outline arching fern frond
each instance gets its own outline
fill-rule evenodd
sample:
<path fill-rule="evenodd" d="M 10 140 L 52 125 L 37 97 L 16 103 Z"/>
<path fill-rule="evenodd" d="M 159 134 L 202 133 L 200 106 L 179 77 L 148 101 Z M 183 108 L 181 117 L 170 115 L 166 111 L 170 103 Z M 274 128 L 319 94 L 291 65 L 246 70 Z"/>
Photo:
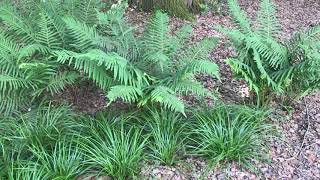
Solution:
<path fill-rule="evenodd" d="M 169 67 L 171 62 L 170 61 L 170 56 L 173 52 L 172 51 L 171 41 L 169 35 L 168 37 L 169 30 L 168 26 L 169 18 L 167 14 L 162 13 L 159 11 L 157 11 L 148 24 L 147 28 L 144 34 L 143 42 L 144 60 L 144 61 L 149 62 L 149 63 L 158 65 L 163 72 L 165 68 L 165 67 Z"/>
<path fill-rule="evenodd" d="M 231 14 L 234 19 L 238 24 L 242 32 L 246 33 L 250 33 L 252 31 L 251 26 L 251 21 L 247 16 L 245 11 L 243 11 L 237 2 L 237 0 L 228 0 L 228 4 L 230 11 Z"/>
<path fill-rule="evenodd" d="M 142 90 L 136 87 L 132 86 L 131 86 L 117 85 L 119 86 L 115 86 L 111 87 L 111 88 L 110 92 L 109 90 L 107 96 L 110 101 L 109 104 L 113 102 L 118 99 L 122 99 L 125 102 L 132 103 L 137 102 L 139 98 L 143 96 L 143 94 Z"/>
<path fill-rule="evenodd" d="M 253 54 L 253 58 L 256 64 L 257 68 L 260 72 L 260 77 L 261 79 L 266 81 L 269 86 L 273 88 L 276 92 L 282 93 L 283 91 L 283 90 L 280 85 L 281 84 L 278 84 L 270 77 L 268 72 L 266 70 L 262 63 L 264 63 L 261 61 L 260 54 L 256 51 L 254 49 Z"/>
<path fill-rule="evenodd" d="M 180 93 L 186 95 L 190 95 L 187 93 L 193 93 L 199 96 L 206 97 L 204 96 L 214 97 L 214 95 L 200 83 L 193 80 L 184 80 L 179 82 L 178 82 L 174 85 L 173 89 L 180 94 Z"/>
<path fill-rule="evenodd" d="M 261 4 L 260 5 L 260 9 L 258 12 L 257 26 L 257 30 L 258 34 L 265 38 L 279 38 L 281 26 L 276 16 L 276 10 L 272 2 L 272 0 L 262 0 Z"/>
<path fill-rule="evenodd" d="M 72 72 L 64 72 L 60 74 L 57 74 L 51 77 L 48 81 L 44 88 L 37 90 L 37 94 L 41 94 L 43 91 L 47 91 L 48 92 L 52 95 L 61 92 L 67 85 L 71 85 L 74 84 L 79 77 L 79 74 L 71 71 Z"/>
<path fill-rule="evenodd" d="M 15 36 L 22 38 L 20 39 L 27 43 L 34 42 L 36 41 L 35 34 L 33 28 L 29 26 L 25 19 L 23 19 L 21 15 L 18 14 L 14 7 L 10 6 L 12 5 L 4 4 L 2 2 L 0 9 L 0 18 L 7 26 L 7 27 L 15 33 Z"/>
<path fill-rule="evenodd" d="M 150 97 L 151 102 L 159 103 L 164 107 L 170 110 L 177 112 L 179 112 L 185 115 L 184 108 L 184 103 L 176 96 L 174 91 L 171 89 L 167 87 L 163 86 L 158 86 L 151 92 Z"/>
<path fill-rule="evenodd" d="M 14 77 L 6 75 L 0 75 L 0 88 L 2 93 L 7 93 L 12 91 L 16 91 L 20 89 L 28 89 L 30 88 L 35 89 L 36 87 L 36 85 L 31 81 L 26 80 L 26 79 Z M 2 95 L 5 96 L 5 94 Z"/>
<path fill-rule="evenodd" d="M 20 47 L 19 44 L 14 41 L 13 38 L 5 34 L 5 32 L 1 31 L 0 32 L 0 53 L 2 54 L 4 53 L 14 55 L 18 52 L 19 52 Z"/>
<path fill-rule="evenodd" d="M 220 77 L 219 71 L 219 67 L 214 63 L 210 61 L 192 61 L 192 62 L 186 65 L 185 70 L 186 68 L 186 73 L 202 73 L 210 75 L 215 77 L 218 78 Z"/>
<path fill-rule="evenodd" d="M 84 73 L 88 74 L 88 77 L 94 81 L 99 87 L 105 90 L 112 84 L 114 80 L 108 72 L 106 67 L 99 65 L 98 66 L 100 59 L 90 59 L 85 56 L 90 55 L 89 53 L 85 54 L 79 54 L 71 51 L 67 51 L 65 50 L 63 51 L 57 51 L 53 53 L 57 56 L 57 61 L 63 64 L 68 64 L 73 67 L 77 70 L 84 71 Z"/>
<path fill-rule="evenodd" d="M 200 41 L 201 42 L 196 43 L 189 48 L 185 49 L 187 50 L 182 51 L 181 56 L 182 62 L 180 63 L 186 63 L 194 61 L 203 60 L 208 60 L 209 58 L 210 53 L 213 49 L 216 44 L 218 43 L 218 39 L 216 38 L 206 38 Z"/>
<path fill-rule="evenodd" d="M 63 19 L 66 24 L 66 25 L 69 30 L 70 35 L 73 37 L 73 41 L 74 40 L 72 45 L 76 48 L 80 49 L 81 50 L 85 50 L 91 47 L 93 47 L 93 45 L 97 45 L 100 44 L 100 38 L 95 28 L 91 27 L 90 27 L 86 24 L 71 17 L 67 17 Z"/>
<path fill-rule="evenodd" d="M 37 42 L 43 45 L 44 45 L 50 49 L 54 50 L 61 49 L 63 46 L 64 41 L 63 36 L 64 32 L 62 26 L 61 28 L 61 24 L 57 24 L 57 22 L 58 20 L 53 19 L 50 14 L 43 10 L 40 15 L 40 18 L 38 22 L 38 27 L 39 25 L 40 30 L 37 35 Z"/>
<path fill-rule="evenodd" d="M 44 55 L 49 53 L 49 51 L 50 51 L 48 47 L 40 44 L 33 44 L 26 46 L 20 49 L 22 50 L 18 51 L 18 60 L 22 60 L 23 58 L 27 58 L 32 56 L 36 53 L 39 53 Z"/>
<path fill-rule="evenodd" d="M 252 69 L 252 68 L 248 66 L 249 65 L 242 63 L 240 60 L 236 59 L 232 59 L 230 58 L 226 61 L 236 75 L 238 75 L 243 78 L 247 82 L 250 89 L 250 90 L 254 90 L 258 95 L 260 90 L 256 81 L 258 81 L 255 73 Z"/>

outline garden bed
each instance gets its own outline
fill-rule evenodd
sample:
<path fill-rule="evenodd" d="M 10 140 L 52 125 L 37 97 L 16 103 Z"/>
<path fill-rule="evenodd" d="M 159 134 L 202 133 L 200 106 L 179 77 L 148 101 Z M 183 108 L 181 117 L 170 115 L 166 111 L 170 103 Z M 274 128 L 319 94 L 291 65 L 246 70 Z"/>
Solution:
<path fill-rule="evenodd" d="M 258 97 L 258 91 L 250 94 L 246 81 L 235 79 L 226 59 L 238 56 L 232 45 L 232 39 L 215 30 L 218 24 L 231 29 L 237 27 L 228 12 L 223 10 L 224 15 L 211 12 L 201 15 L 197 15 L 193 23 L 174 17 L 169 17 L 169 34 L 162 25 L 166 25 L 167 15 L 158 11 L 155 15 L 128 8 L 125 13 L 125 20 L 136 28 L 135 35 L 122 29 L 130 29 L 121 19 L 115 19 L 88 6 L 83 7 L 92 10 L 84 19 L 63 19 L 68 30 L 54 26 L 58 18 L 50 20 L 52 11 L 41 7 L 39 12 L 51 12 L 45 15 L 40 13 L 39 38 L 26 29 L 18 32 L 16 46 L 10 36 L 0 36 L 9 49 L 0 52 L 11 57 L 13 49 L 20 52 L 17 62 L 19 74 L 4 68 L 8 75 L 0 76 L 0 86 L 9 89 L 2 94 L 9 93 L 15 88 L 26 87 L 21 90 L 13 91 L 34 99 L 35 104 L 27 103 L 17 111 L 21 104 L 8 103 L 9 115 L 0 116 L 0 159 L 0 178 L 29 177 L 72 179 L 160 179 L 289 179 L 320 179 L 320 92 L 308 95 L 287 106 L 280 97 L 273 98 L 267 107 L 271 113 L 252 106 L 254 98 Z M 281 23 L 282 33 L 278 40 L 283 42 L 291 38 L 294 33 L 320 25 L 320 2 L 316 0 L 295 0 L 285 1 L 275 0 L 277 15 Z M 241 7 L 254 19 L 260 3 L 255 0 L 239 0 Z M 193 33 L 187 41 L 176 32 L 186 24 L 192 27 Z M 35 78 L 35 85 L 28 82 L 6 86 L 6 83 L 15 80 L 9 76 L 17 75 L 17 80 L 27 80 Z M 218 38 L 218 42 L 206 61 L 209 44 L 214 43 L 214 39 L 205 39 L 210 37 Z M 189 54 L 195 49 L 203 47 L 200 51 L 203 55 L 192 59 Z M 123 3 L 111 10 L 122 13 L 125 8 Z M 98 24 L 90 27 L 91 23 L 95 24 L 94 12 L 100 15 Z M 11 17 L 4 6 L 0 15 Z M 194 92 L 185 83 L 194 83 Z M 66 41 L 58 41 L 56 37 L 60 38 L 71 37 Z M 59 77 L 66 82 L 54 84 Z M 61 105 L 61 101 L 70 104 L 71 108 Z M 29 92 L 39 87 L 36 95 Z M 14 25 L 9 33 L 13 33 L 17 29 Z M 215 63 L 219 66 L 220 78 L 218 75 Z M 203 60 L 207 66 L 196 64 Z M 28 12 L 28 5 L 20 9 Z M 35 37 L 35 44 L 23 47 L 33 41 Z M 120 33 L 121 40 L 113 39 Z M 66 34 L 58 37 L 59 30 Z M 153 42 L 154 38 L 158 38 L 159 44 Z M 158 37 L 157 31 L 165 33 Z M 197 42 L 206 42 L 198 47 Z M 163 65 L 168 59 L 173 62 Z M 177 49 L 169 43 L 176 43 Z M 179 57 L 187 62 L 179 62 Z M 32 12 L 30 16 L 39 17 Z M 268 85 L 261 88 L 271 89 Z M 109 76 L 113 79 L 108 83 Z M 38 64 L 38 59 L 44 60 Z"/>

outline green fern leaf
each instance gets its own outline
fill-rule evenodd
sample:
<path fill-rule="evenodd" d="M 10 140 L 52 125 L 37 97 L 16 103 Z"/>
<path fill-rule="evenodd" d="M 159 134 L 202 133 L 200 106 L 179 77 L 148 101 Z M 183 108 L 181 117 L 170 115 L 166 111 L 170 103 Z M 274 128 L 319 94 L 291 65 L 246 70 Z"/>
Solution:
<path fill-rule="evenodd" d="M 34 54 L 38 52 L 39 53 L 44 54 L 42 55 L 48 54 L 50 50 L 49 50 L 47 46 L 44 46 L 40 44 L 33 44 L 26 46 L 20 49 L 22 50 L 18 51 L 18 60 L 20 60 L 24 58 L 33 56 Z"/>
<path fill-rule="evenodd" d="M 271 0 L 262 0 L 262 1 L 260 5 L 260 9 L 258 13 L 257 26 L 257 31 L 262 37 L 267 38 L 279 38 L 281 26 L 276 16 L 276 10 Z"/>
<path fill-rule="evenodd" d="M 151 93 L 150 98 L 152 102 L 160 103 L 162 105 L 166 108 L 173 111 L 179 112 L 185 115 L 184 108 L 184 103 L 177 97 L 176 96 L 174 91 L 167 87 L 163 86 L 157 86 Z"/>
<path fill-rule="evenodd" d="M 89 27 L 89 26 L 82 22 L 78 21 L 75 19 L 71 17 L 67 17 L 63 19 L 66 24 L 69 31 L 74 40 L 73 46 L 81 50 L 85 50 L 90 48 L 94 46 L 95 45 L 99 45 L 100 43 L 100 37 L 94 27 Z"/>
<path fill-rule="evenodd" d="M 35 42 L 36 40 L 34 31 L 16 11 L 13 7 L 7 4 L 1 4 L 0 11 L 0 17 L 7 26 L 7 27 L 15 32 L 15 36 L 20 37 L 23 41 L 28 43 L 31 42 Z"/>
<path fill-rule="evenodd" d="M 228 5 L 233 18 L 238 24 L 241 29 L 242 32 L 246 33 L 250 33 L 252 31 L 251 28 L 251 21 L 247 16 L 245 12 L 245 11 L 242 10 L 237 1 L 238 0 L 228 0 Z"/>
<path fill-rule="evenodd" d="M 136 102 L 143 94 L 142 90 L 138 88 L 131 86 L 117 85 L 119 86 L 115 86 L 111 87 L 111 90 L 109 91 L 107 96 L 110 101 L 109 104 L 113 102 L 118 99 L 121 99 L 126 102 L 131 103 Z"/>

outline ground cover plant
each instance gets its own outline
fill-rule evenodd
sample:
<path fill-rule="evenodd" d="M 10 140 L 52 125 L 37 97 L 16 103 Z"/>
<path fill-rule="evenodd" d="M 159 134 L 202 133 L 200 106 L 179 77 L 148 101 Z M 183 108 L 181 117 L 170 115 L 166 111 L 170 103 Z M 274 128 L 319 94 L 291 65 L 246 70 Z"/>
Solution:
<path fill-rule="evenodd" d="M 142 121 L 145 125 L 145 130 L 149 137 L 149 147 L 151 152 L 150 154 L 151 158 L 157 161 L 161 164 L 163 164 L 171 166 L 178 162 L 184 148 L 186 140 L 188 136 L 187 132 L 187 124 L 179 114 L 164 110 L 151 109 L 142 115 Z"/>
<path fill-rule="evenodd" d="M 92 179 L 144 179 L 143 175 L 144 167 L 151 165 L 162 167 L 179 168 L 193 160 L 204 160 L 207 167 L 201 170 L 201 178 L 209 178 L 207 173 L 213 169 L 225 168 L 230 164 L 259 173 L 257 163 L 268 159 L 269 145 L 273 140 L 276 128 L 271 118 L 275 117 L 269 104 L 273 99 L 274 93 L 286 97 L 300 96 L 319 90 L 319 77 L 320 27 L 312 27 L 296 34 L 289 40 L 280 39 L 281 32 L 274 6 L 270 0 L 262 0 L 257 20 L 253 23 L 246 15 L 236 0 L 228 0 L 228 6 L 237 26 L 232 29 L 220 27 L 216 28 L 229 37 L 237 53 L 234 58 L 228 58 L 227 63 L 238 77 L 244 79 L 252 92 L 250 97 L 254 103 L 235 104 L 223 102 L 214 95 L 215 91 L 200 80 L 204 77 L 221 84 L 218 65 L 209 57 L 219 40 L 214 37 L 205 37 L 193 43 L 192 25 L 183 25 L 178 28 L 171 28 L 169 15 L 161 11 L 154 11 L 139 33 L 127 20 L 126 15 L 128 5 L 126 1 L 115 1 L 104 4 L 99 0 L 42 1 L 38 0 L 18 1 L 2 1 L 0 5 L 0 180 L 33 179 L 51 180 Z M 102 92 L 107 102 L 100 112 L 89 114 L 75 110 L 74 106 L 55 98 L 68 90 L 87 83 L 81 82 L 89 82 Z M 200 1 L 214 4 L 221 1 Z M 212 105 L 207 106 L 207 101 L 215 100 Z M 190 98 L 204 105 L 190 102 Z M 309 125 L 302 142 L 309 130 Z M 303 142 L 300 151 L 305 147 Z M 124 108 L 129 104 L 130 108 Z"/>
<path fill-rule="evenodd" d="M 264 110 L 257 110 L 249 108 L 245 106 L 229 105 L 222 105 L 206 111 L 195 112 L 194 121 L 191 134 L 191 146 L 192 150 L 195 154 L 209 158 L 210 164 L 214 166 L 220 163 L 234 161 L 249 168 L 254 169 L 251 160 L 254 159 L 259 160 L 266 159 L 267 148 L 266 143 L 270 139 L 274 128 L 267 123 L 267 118 L 268 112 Z"/>

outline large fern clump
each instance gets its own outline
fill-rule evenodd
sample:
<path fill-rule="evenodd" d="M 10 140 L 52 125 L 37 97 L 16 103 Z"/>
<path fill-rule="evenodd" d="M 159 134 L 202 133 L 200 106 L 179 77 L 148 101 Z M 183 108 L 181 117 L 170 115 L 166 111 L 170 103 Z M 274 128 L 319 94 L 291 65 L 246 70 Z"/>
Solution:
<path fill-rule="evenodd" d="M 0 38 L 0 113 L 10 113 L 14 110 L 20 107 L 26 107 L 34 100 L 46 93 L 54 94 L 62 90 L 66 85 L 74 83 L 78 76 L 74 71 L 70 71 L 61 66 L 52 55 L 53 51 L 62 49 L 68 46 L 68 40 L 66 36 L 64 23 L 60 17 L 66 13 L 59 8 L 61 4 L 57 1 L 33 1 L 23 2 L 16 4 L 12 4 L 5 1 L 0 4 L 0 24 L 1 22 Z"/>
<path fill-rule="evenodd" d="M 194 45 L 190 45 L 185 42 L 190 34 L 190 27 L 185 27 L 177 34 L 169 35 L 168 16 L 161 12 L 156 12 L 154 16 L 149 23 L 143 38 L 137 38 L 133 29 L 124 19 L 124 14 L 127 7 L 126 3 L 119 1 L 106 11 L 102 11 L 102 4 L 97 0 L 89 0 L 85 1 L 75 0 L 68 1 L 58 0 L 56 1 L 33 1 L 26 3 L 20 2 L 21 7 L 17 8 L 9 2 L 2 2 L 0 10 L 0 16 L 2 27 L 0 34 L 0 59 L 1 69 L 0 79 L 1 97 L 0 112 L 9 113 L 18 108 L 27 107 L 34 100 L 48 94 L 54 94 L 62 90 L 68 85 L 74 84 L 81 77 L 88 78 L 95 82 L 100 88 L 108 92 L 110 103 L 118 99 L 122 99 L 126 102 L 142 105 L 153 103 L 158 103 L 172 110 L 184 113 L 184 104 L 177 96 L 177 94 L 186 94 L 190 92 L 203 96 L 211 96 L 211 93 L 207 90 L 195 79 L 194 75 L 198 73 L 205 73 L 218 77 L 218 66 L 208 60 L 208 55 L 216 41 L 215 39 L 206 39 Z"/>
<path fill-rule="evenodd" d="M 107 96 L 111 103 L 119 99 L 129 103 L 137 103 L 142 106 L 152 103 L 159 104 L 171 110 L 183 113 L 185 109 L 183 101 L 176 94 L 181 94 L 194 93 L 201 96 L 212 96 L 212 94 L 196 81 L 195 76 L 198 73 L 205 73 L 217 77 L 219 76 L 217 65 L 209 61 L 208 56 L 217 39 L 206 39 L 196 44 L 190 46 L 186 41 L 190 35 L 191 27 L 183 27 L 180 32 L 174 35 L 169 34 L 168 23 L 169 19 L 167 15 L 159 11 L 151 19 L 142 38 L 135 37 L 133 29 L 124 21 L 123 16 L 126 6 L 124 3 L 118 3 L 105 13 L 101 12 L 97 12 L 97 24 L 93 26 L 89 25 L 71 17 L 63 18 L 69 33 L 73 38 L 74 49 L 70 50 L 63 49 L 55 51 L 58 62 L 71 65 L 72 67 L 85 73 L 104 90 L 108 91 Z"/>
<path fill-rule="evenodd" d="M 279 94 L 286 92 L 290 89 L 300 93 L 316 86 L 312 85 L 319 80 L 319 72 L 314 70 L 318 68 L 319 57 L 317 57 L 319 50 L 319 37 L 320 33 L 319 28 L 314 28 L 305 32 L 300 33 L 288 43 L 283 43 L 279 40 L 281 33 L 281 27 L 276 16 L 276 10 L 271 0 L 262 0 L 255 23 L 248 18 L 246 14 L 240 7 L 236 0 L 228 0 L 228 4 L 233 18 L 237 25 L 236 29 L 218 27 L 219 31 L 229 36 L 237 51 L 237 57 L 228 59 L 228 63 L 237 76 L 247 81 L 249 86 L 257 95 L 257 99 L 259 103 L 264 102 L 270 92 L 275 92 Z M 313 72 L 310 77 L 309 71 Z"/>

